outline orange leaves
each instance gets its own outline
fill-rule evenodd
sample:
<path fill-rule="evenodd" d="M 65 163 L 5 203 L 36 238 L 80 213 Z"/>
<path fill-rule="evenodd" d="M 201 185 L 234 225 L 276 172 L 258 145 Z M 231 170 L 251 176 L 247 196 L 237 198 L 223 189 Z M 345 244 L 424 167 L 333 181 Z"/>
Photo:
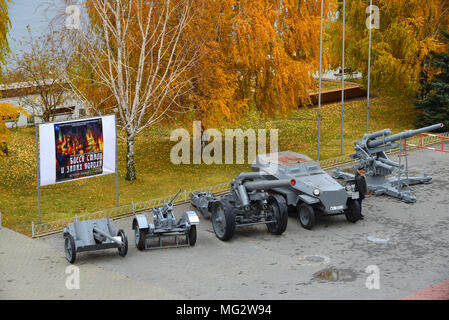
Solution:
<path fill-rule="evenodd" d="M 5 54 L 9 49 L 8 43 L 7 36 L 9 29 L 11 26 L 10 20 L 8 14 L 8 4 L 9 0 L 0 0 L 0 71 L 1 69 L 1 64 L 4 62 Z"/>
<path fill-rule="evenodd" d="M 271 1 L 265 0 L 243 1 L 220 1 L 206 0 L 197 3 L 198 13 L 192 23 L 188 36 L 196 35 L 202 54 L 195 70 L 196 85 L 193 92 L 197 114 L 203 121 L 207 119 L 211 122 L 221 121 L 223 117 L 227 120 L 232 121 L 240 118 L 249 107 L 255 107 L 265 116 L 289 113 L 300 105 L 309 103 L 308 91 L 313 87 L 312 73 L 316 71 L 318 65 L 319 47 L 320 3 L 301 1 Z M 334 0 L 325 1 L 325 18 L 333 7 Z"/>

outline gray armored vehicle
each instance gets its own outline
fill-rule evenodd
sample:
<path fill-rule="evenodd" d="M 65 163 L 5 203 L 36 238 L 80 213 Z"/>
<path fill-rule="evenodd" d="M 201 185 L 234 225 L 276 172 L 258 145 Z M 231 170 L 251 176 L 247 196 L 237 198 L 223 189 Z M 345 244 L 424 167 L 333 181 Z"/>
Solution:
<path fill-rule="evenodd" d="M 296 207 L 301 225 L 307 229 L 311 229 L 315 222 L 315 214 L 328 215 L 334 215 L 345 214 L 348 221 L 355 223 L 360 219 L 360 206 L 358 200 L 359 196 L 358 192 L 354 192 L 354 185 L 348 184 L 344 187 L 329 175 L 315 162 L 307 156 L 289 151 L 283 152 L 262 155 L 258 155 L 252 165 L 252 171 L 258 174 L 254 181 L 265 182 L 281 181 L 286 179 L 296 181 L 296 183 L 291 185 L 271 187 L 271 186 L 264 189 L 273 195 L 279 195 L 283 197 L 288 205 Z"/>

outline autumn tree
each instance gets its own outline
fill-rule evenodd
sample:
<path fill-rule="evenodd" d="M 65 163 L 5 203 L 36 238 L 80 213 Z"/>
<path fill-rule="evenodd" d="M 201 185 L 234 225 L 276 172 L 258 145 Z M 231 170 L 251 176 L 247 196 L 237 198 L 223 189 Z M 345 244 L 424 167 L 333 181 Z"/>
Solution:
<path fill-rule="evenodd" d="M 413 94 L 419 90 L 419 85 L 424 66 L 424 60 L 430 51 L 441 51 L 444 47 L 439 30 L 448 26 L 449 20 L 449 0 L 394 0 L 386 1 L 374 0 L 372 4 L 379 8 L 380 16 L 380 29 L 372 29 L 371 85 L 380 90 Z M 367 79 L 368 57 L 368 35 L 367 20 L 368 16 L 366 12 L 369 2 L 362 0 L 352 0 L 346 7 L 346 60 L 346 66 L 351 69 L 361 71 L 366 84 Z M 342 35 L 341 20 L 342 16 L 340 7 L 339 21 L 335 22 L 330 29 L 332 42 L 330 44 L 333 66 L 340 67 Z"/>
<path fill-rule="evenodd" d="M 9 0 L 0 0 L 0 75 L 2 72 L 2 65 L 5 61 L 6 55 L 9 51 L 9 46 L 7 37 L 11 24 L 8 13 L 8 4 Z"/>
<path fill-rule="evenodd" d="M 215 123 L 224 120 L 233 121 L 239 118 L 249 107 L 256 107 L 263 115 L 270 116 L 277 114 L 285 114 L 302 104 L 310 104 L 309 91 L 313 86 L 313 75 L 316 71 L 319 63 L 320 1 L 277 0 L 227 1 L 204 0 L 195 2 L 199 9 L 187 35 L 194 37 L 203 50 L 194 69 L 195 89 L 191 96 L 198 115 L 201 119 L 210 123 Z M 334 9 L 334 0 L 325 0 L 325 16 Z"/>
<path fill-rule="evenodd" d="M 191 18 L 191 7 L 193 0 L 86 0 L 85 5 L 88 17 L 80 30 L 73 30 L 71 36 L 77 59 L 77 72 L 69 82 L 79 95 L 89 102 L 94 112 L 100 114 L 113 112 L 117 114 L 119 128 L 123 129 L 126 134 L 125 140 L 127 145 L 126 165 L 127 169 L 126 180 L 136 180 L 136 174 L 134 161 L 135 153 L 135 138 L 146 128 L 166 118 L 186 110 L 180 103 L 180 98 L 191 90 L 191 83 L 187 73 L 195 56 L 195 51 L 190 48 L 188 38 L 182 37 Z"/>
<path fill-rule="evenodd" d="M 46 122 L 53 121 L 57 110 L 69 97 L 65 83 L 65 76 L 71 67 L 72 60 L 66 51 L 61 38 L 56 31 L 51 31 L 34 39 L 29 29 L 29 38 L 23 42 L 24 49 L 19 52 L 11 53 L 10 61 L 10 65 L 12 69 L 8 78 L 9 82 L 21 82 L 28 83 L 30 88 L 30 93 L 37 94 L 37 98 L 33 95 L 26 95 L 21 99 L 21 103 L 30 107 L 33 111 L 33 115 L 41 117 Z"/>
<path fill-rule="evenodd" d="M 29 115 L 23 108 L 19 107 L 15 107 L 9 104 L 0 102 L 0 160 L 8 155 L 8 148 L 7 144 L 8 144 L 9 133 L 5 123 L 7 121 L 15 121 L 19 118 L 20 114 Z"/>

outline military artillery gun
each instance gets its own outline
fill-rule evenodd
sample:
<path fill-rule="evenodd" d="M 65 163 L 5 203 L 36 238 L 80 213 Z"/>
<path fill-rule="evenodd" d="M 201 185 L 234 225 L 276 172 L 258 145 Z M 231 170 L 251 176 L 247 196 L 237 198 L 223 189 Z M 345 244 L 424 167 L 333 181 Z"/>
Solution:
<path fill-rule="evenodd" d="M 409 177 L 406 144 L 406 139 L 422 133 L 439 129 L 444 126 L 442 124 L 436 124 L 431 126 L 392 135 L 390 128 L 373 133 L 365 134 L 361 140 L 355 142 L 355 153 L 349 157 L 359 160 L 359 168 L 365 169 L 366 173 L 366 179 L 368 187 L 368 191 L 372 192 L 376 195 L 381 195 L 385 194 L 399 199 L 407 203 L 412 203 L 416 202 L 416 198 L 411 193 L 409 186 L 424 183 L 431 183 L 432 177 L 425 175 L 422 177 Z M 354 175 L 338 169 L 334 172 L 334 177 L 342 179 L 348 182 L 354 180 Z M 387 155 L 385 151 L 392 150 L 400 147 L 399 162 L 392 161 Z M 393 174 L 397 168 L 397 176 L 388 176 Z M 405 165 L 401 162 L 405 156 Z"/>
<path fill-rule="evenodd" d="M 105 219 L 87 220 L 70 223 L 64 229 L 63 233 L 65 254 L 68 262 L 74 263 L 79 252 L 96 251 L 117 248 L 120 256 L 125 257 L 128 251 L 128 240 L 124 231 L 120 229 L 116 235 L 114 224 L 111 219 Z"/>
<path fill-rule="evenodd" d="M 283 197 L 278 195 L 269 195 L 265 190 L 278 187 L 283 187 L 296 184 L 295 179 L 289 179 L 274 181 L 257 180 L 260 174 L 252 172 L 242 173 L 230 184 L 230 193 L 217 198 L 209 193 L 192 193 L 190 202 L 202 212 L 211 211 L 213 228 L 216 235 L 220 240 L 225 241 L 230 240 L 233 236 L 236 228 L 244 227 L 254 225 L 265 224 L 269 232 L 276 235 L 282 234 L 286 229 L 288 221 L 288 207 Z"/>
<path fill-rule="evenodd" d="M 196 242 L 197 236 L 196 227 L 199 223 L 199 219 L 196 213 L 192 211 L 184 212 L 183 216 L 176 223 L 176 219 L 173 213 L 174 209 L 174 201 L 181 191 L 180 189 L 177 194 L 168 202 L 165 201 L 162 208 L 153 208 L 153 224 L 149 224 L 146 213 L 134 216 L 132 227 L 135 232 L 135 239 L 136 247 L 140 250 L 164 248 L 171 247 L 194 246 Z M 162 239 L 167 237 L 175 237 L 175 245 L 164 245 Z M 158 241 L 156 246 L 149 246 L 147 240 L 151 239 L 157 239 Z M 179 241 L 179 237 L 185 237 L 185 241 L 183 245 Z"/>

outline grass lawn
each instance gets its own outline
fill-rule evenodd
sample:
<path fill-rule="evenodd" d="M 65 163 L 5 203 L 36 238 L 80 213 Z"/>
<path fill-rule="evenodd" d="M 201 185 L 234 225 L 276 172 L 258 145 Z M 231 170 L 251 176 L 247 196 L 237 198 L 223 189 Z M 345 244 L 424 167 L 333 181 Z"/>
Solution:
<path fill-rule="evenodd" d="M 190 190 L 231 181 L 238 173 L 249 170 L 249 165 L 173 165 L 170 161 L 170 149 L 176 143 L 169 140 L 171 130 L 181 126 L 191 131 L 191 124 L 182 125 L 168 124 L 155 126 L 143 132 L 136 141 L 136 160 L 137 180 L 132 182 L 125 180 L 125 160 L 126 144 L 120 140 L 119 145 L 120 204 L 127 204 L 152 199 L 175 193 L 179 188 Z M 35 146 L 35 133 L 34 128 L 11 129 L 10 156 L 0 163 L 0 209 L 3 225 L 23 233 L 30 234 L 31 221 L 38 222 Z M 43 187 L 41 189 L 42 221 L 47 222 L 59 219 L 115 207 L 115 174 L 95 178 Z M 317 108 L 296 110 L 286 119 L 271 119 L 263 122 L 256 113 L 251 113 L 235 127 L 261 129 L 279 129 L 279 150 L 290 150 L 306 154 L 316 159 L 317 133 L 317 120 L 300 120 L 299 119 L 317 119 Z M 389 127 L 394 133 L 413 128 L 415 112 L 410 101 L 404 98 L 382 96 L 372 99 L 371 110 L 370 131 L 377 131 Z M 340 103 L 322 106 L 321 137 L 322 135 L 321 154 L 322 160 L 340 155 Z M 345 155 L 353 152 L 353 141 L 363 136 L 366 128 L 366 100 L 346 102 L 345 107 Z"/>

